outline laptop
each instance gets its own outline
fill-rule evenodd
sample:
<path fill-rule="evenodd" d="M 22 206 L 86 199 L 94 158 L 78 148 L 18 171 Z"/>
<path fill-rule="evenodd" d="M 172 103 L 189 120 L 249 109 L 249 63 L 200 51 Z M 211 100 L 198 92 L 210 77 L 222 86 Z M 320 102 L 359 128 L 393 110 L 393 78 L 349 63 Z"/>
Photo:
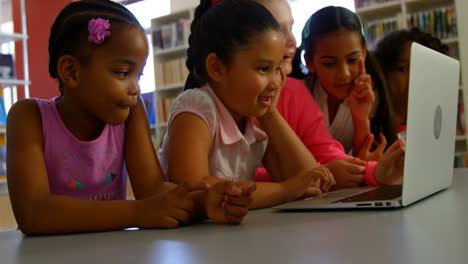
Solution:
<path fill-rule="evenodd" d="M 351 188 L 338 190 L 309 198 L 288 203 L 273 208 L 284 210 L 298 210 L 356 208 L 393 208 L 404 207 L 450 186 L 452 181 L 453 172 L 459 81 L 459 62 L 456 60 L 416 43 L 412 43 L 411 51 L 406 141 L 406 148 L 404 164 L 403 181 L 402 185 Z"/>

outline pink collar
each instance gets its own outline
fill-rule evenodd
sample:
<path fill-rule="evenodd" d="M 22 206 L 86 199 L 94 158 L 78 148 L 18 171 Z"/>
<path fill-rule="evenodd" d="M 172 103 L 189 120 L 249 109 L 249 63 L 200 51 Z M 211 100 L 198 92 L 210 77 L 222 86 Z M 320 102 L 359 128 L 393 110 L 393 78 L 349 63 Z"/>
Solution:
<path fill-rule="evenodd" d="M 262 141 L 268 138 L 265 132 L 259 127 L 255 118 L 250 117 L 246 117 L 246 121 L 245 134 L 242 134 L 234 120 L 232 116 L 225 106 L 219 99 L 208 84 L 200 88 L 207 92 L 214 101 L 217 109 L 218 115 L 218 122 L 217 120 L 221 140 L 223 144 L 229 145 L 234 143 L 244 138 L 248 144 L 252 144 L 258 141 Z"/>

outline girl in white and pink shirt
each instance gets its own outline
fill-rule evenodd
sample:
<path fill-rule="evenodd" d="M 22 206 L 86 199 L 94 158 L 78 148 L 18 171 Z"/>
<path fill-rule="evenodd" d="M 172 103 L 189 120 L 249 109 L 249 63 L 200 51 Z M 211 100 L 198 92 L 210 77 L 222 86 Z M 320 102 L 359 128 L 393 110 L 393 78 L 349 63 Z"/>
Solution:
<path fill-rule="evenodd" d="M 265 7 L 251 0 L 224 0 L 217 3 L 202 0 L 195 12 L 195 17 L 191 26 L 187 64 L 191 72 L 186 84 L 186 91 L 179 95 L 171 109 L 167 133 L 164 139 L 160 155 L 163 171 L 167 179 L 176 183 L 181 183 L 193 180 L 202 180 L 209 184 L 228 179 L 233 181 L 252 180 L 257 167 L 262 163 L 275 182 L 265 182 L 257 183 L 257 189 L 253 192 L 251 208 L 259 208 L 272 206 L 328 190 L 335 182 L 329 170 L 324 167 L 318 167 L 314 158 L 286 122 L 276 108 L 276 104 L 281 88 L 286 80 L 282 65 L 285 46 L 285 41 L 279 24 Z"/>

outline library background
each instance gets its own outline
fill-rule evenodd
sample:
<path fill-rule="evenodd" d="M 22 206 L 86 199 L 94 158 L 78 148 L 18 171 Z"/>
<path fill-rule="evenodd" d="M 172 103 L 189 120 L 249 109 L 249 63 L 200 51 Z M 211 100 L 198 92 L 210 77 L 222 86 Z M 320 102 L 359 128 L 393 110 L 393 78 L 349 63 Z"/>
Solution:
<path fill-rule="evenodd" d="M 41 0 L 0 0 L 0 213 L 0 228 L 15 226 L 7 194 L 6 181 L 5 144 L 6 114 L 13 103 L 19 99 L 31 97 L 51 98 L 59 94 L 55 81 L 50 78 L 46 67 L 40 66 L 48 64 L 47 41 L 50 27 L 56 15 L 63 6 L 73 0 L 47 0 L 47 6 Z M 463 0 L 289 0 L 295 21 L 293 32 L 299 44 L 302 27 L 311 14 L 324 6 L 333 5 L 343 6 L 358 13 L 363 19 L 368 37 L 368 45 L 371 50 L 378 39 L 390 31 L 416 26 L 437 36 L 449 47 L 449 55 L 461 61 L 461 67 L 455 161 L 454 167 L 468 167 L 466 124 L 468 118 L 464 111 L 464 102 L 468 102 L 468 85 L 463 85 L 468 78 L 468 25 L 468 6 L 468 1 Z M 148 39 L 151 45 L 150 54 L 140 85 L 148 112 L 155 147 L 159 146 L 161 140 L 165 132 L 169 109 L 176 96 L 182 91 L 188 72 L 185 66 L 187 43 L 191 22 L 198 0 L 114 0 L 125 5 L 135 14 L 147 31 Z"/>

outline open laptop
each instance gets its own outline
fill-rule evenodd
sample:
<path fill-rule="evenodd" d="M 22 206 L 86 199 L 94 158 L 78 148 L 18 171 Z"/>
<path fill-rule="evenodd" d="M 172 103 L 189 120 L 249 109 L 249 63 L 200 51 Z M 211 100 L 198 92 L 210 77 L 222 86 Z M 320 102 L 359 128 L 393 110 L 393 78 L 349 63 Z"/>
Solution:
<path fill-rule="evenodd" d="M 283 210 L 299 210 L 347 208 L 403 207 L 450 186 L 452 181 L 456 128 L 457 109 L 459 85 L 459 62 L 456 60 L 416 43 L 412 43 L 411 51 L 409 89 L 406 140 L 406 148 L 404 164 L 403 185 L 350 188 L 330 192 L 303 200 L 296 201 L 274 207 Z"/>

